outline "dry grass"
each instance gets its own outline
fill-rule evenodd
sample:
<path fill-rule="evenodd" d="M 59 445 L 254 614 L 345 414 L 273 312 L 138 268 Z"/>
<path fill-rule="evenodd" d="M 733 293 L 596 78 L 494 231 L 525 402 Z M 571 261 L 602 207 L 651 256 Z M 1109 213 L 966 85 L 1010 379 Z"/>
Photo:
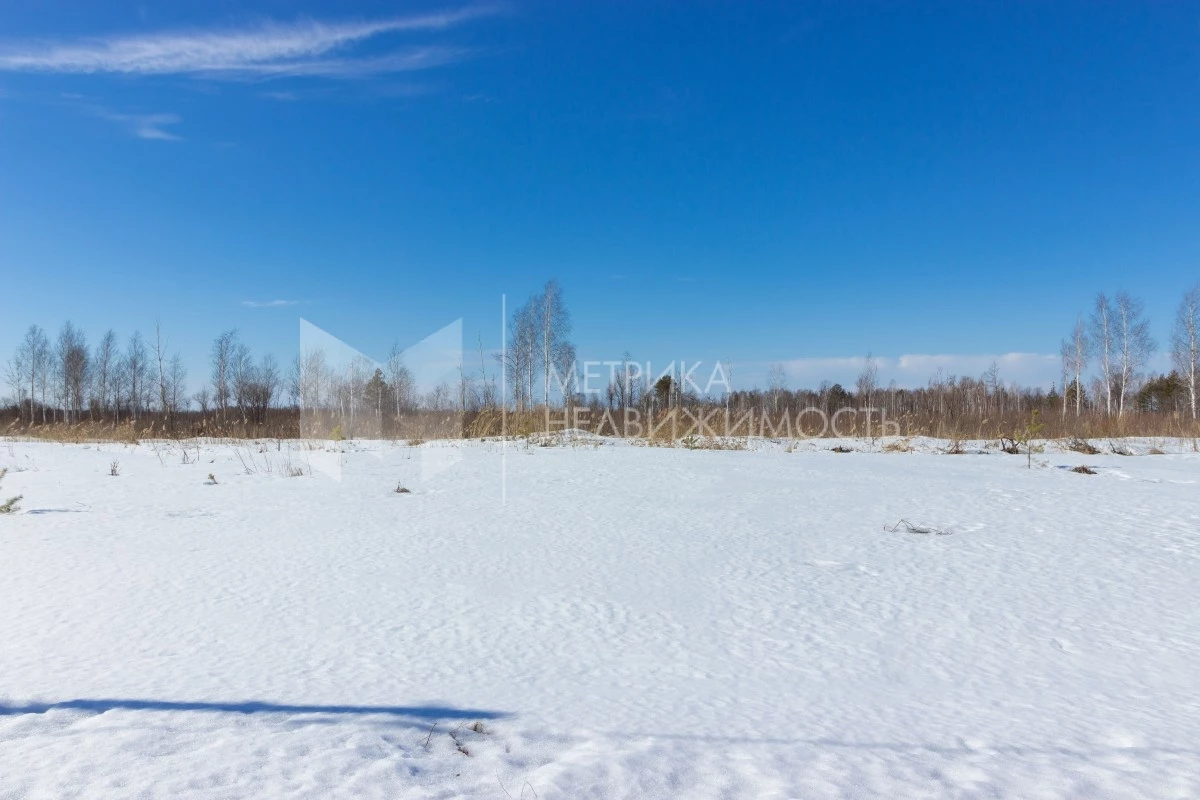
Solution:
<path fill-rule="evenodd" d="M 1200 422 L 1172 414 L 1129 411 L 1123 416 L 1085 415 L 1078 418 L 1069 413 L 1065 418 L 1060 415 L 1043 410 L 1040 418 L 1043 428 L 1039 438 L 1063 440 L 1140 437 L 1149 438 L 1200 438 Z M 984 418 L 967 414 L 908 414 L 888 417 L 898 425 L 900 435 L 950 439 L 996 440 L 1024 427 L 1029 420 L 1028 410 L 994 415 Z"/>
<path fill-rule="evenodd" d="M 136 420 L 30 423 L 19 420 L 14 411 L 0 412 L 0 433 L 9 437 L 73 443 L 116 442 L 134 444 L 147 439 L 174 440 L 204 438 L 240 442 L 257 439 L 332 439 L 337 432 L 341 438 L 379 438 L 417 442 L 460 438 L 526 437 L 574 428 L 602 436 L 639 438 L 666 445 L 692 436 L 707 442 L 704 449 L 738 449 L 712 443 L 718 440 L 742 440 L 762 436 L 777 439 L 867 435 L 867 428 L 848 414 L 839 421 L 839 430 L 823 429 L 818 415 L 806 414 L 797 425 L 794 413 L 789 426 L 766 424 L 746 410 L 709 407 L 642 412 L 634 415 L 627 429 L 623 412 L 581 409 L 578 415 L 555 409 L 549 417 L 542 408 L 519 412 L 484 409 L 464 413 L 423 410 L 394 414 L 358 416 L 350 425 L 343 416 L 325 412 L 301 415 L 297 409 L 271 409 L 263 422 L 246 421 L 234 413 L 225 419 L 216 414 L 182 413 L 170 420 L 152 414 Z M 1069 449 L 1088 454 L 1088 441 L 1136 437 L 1193 441 L 1194 450 L 1200 451 L 1200 423 L 1173 415 L 1129 412 L 1123 417 L 1042 415 L 1044 428 L 1039 438 L 1064 441 Z M 901 437 L 883 446 L 883 452 L 904 452 L 914 437 L 922 436 L 960 443 L 946 452 L 961 452 L 962 441 L 1000 441 L 1028 423 L 1028 413 L 1013 413 L 984 418 L 946 413 L 941 416 L 911 414 L 889 419 L 890 433 Z M 877 424 L 870 429 L 872 436 L 881 433 Z"/>
<path fill-rule="evenodd" d="M 709 437 L 696 437 L 684 440 L 683 445 L 689 449 L 714 450 L 743 451 L 748 449 L 748 439 L 743 437 Z"/>
<path fill-rule="evenodd" d="M 694 434 L 676 439 L 661 436 L 633 438 L 628 439 L 634 444 L 651 447 L 672 448 L 695 450 L 743 451 L 749 449 L 749 439 L 744 437 L 698 436 Z"/>

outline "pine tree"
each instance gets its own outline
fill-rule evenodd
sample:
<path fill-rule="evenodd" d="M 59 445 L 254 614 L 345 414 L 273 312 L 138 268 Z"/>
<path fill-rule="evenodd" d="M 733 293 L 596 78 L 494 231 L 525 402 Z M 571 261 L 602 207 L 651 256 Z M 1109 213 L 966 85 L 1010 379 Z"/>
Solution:
<path fill-rule="evenodd" d="M 9 499 L 0 505 L 0 514 L 7 514 L 15 512 L 18 508 L 18 504 L 22 497 L 18 495 Z M 2 482 L 7 473 L 7 468 L 0 468 L 0 482 Z"/>

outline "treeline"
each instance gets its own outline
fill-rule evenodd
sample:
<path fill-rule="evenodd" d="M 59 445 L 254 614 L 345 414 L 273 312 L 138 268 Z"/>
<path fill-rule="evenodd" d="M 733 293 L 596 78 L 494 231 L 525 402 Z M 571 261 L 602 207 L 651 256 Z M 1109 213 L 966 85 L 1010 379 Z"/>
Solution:
<path fill-rule="evenodd" d="M 1195 435 L 1200 354 L 1200 286 L 1186 293 L 1178 309 L 1168 349 L 1175 369 L 1163 375 L 1146 372 L 1156 347 L 1142 303 L 1128 294 L 1098 295 L 1086 319 L 1082 314 L 1061 346 L 1062 379 L 1047 390 L 1005 382 L 995 364 L 981 376 L 934 375 L 924 387 L 904 388 L 879 382 L 877 361 L 869 355 L 852 387 L 826 381 L 816 388 L 788 389 L 784 367 L 772 364 L 765 388 L 702 392 L 679 369 L 647 375 L 628 353 L 614 365 L 604 387 L 583 386 L 571 338 L 571 320 L 560 284 L 552 280 L 512 313 L 503 354 L 487 356 L 480 342 L 477 364 L 460 361 L 456 374 L 429 386 L 419 385 L 397 344 L 380 365 L 361 356 L 337 365 L 321 349 L 302 349 L 285 368 L 270 353 L 256 359 L 235 329 L 220 333 L 208 352 L 208 374 L 191 392 L 181 354 L 170 352 L 160 324 L 149 340 L 136 331 L 122 343 L 111 329 L 92 347 L 74 324 L 66 322 L 53 339 L 38 325 L 30 326 L 7 365 L 13 421 L 30 426 L 73 425 L 119 426 L 177 436 L 209 435 L 424 438 L 537 431 L 548 426 L 551 412 L 559 415 L 554 427 L 562 428 L 566 413 L 586 427 L 597 427 L 604 414 L 635 412 L 648 422 L 679 411 L 742 413 L 795 417 L 808 409 L 828 416 L 845 409 L 860 410 L 865 421 L 892 420 L 905 435 L 987 438 L 1004 435 L 1021 426 L 1035 410 L 1057 435 Z"/>
<path fill-rule="evenodd" d="M 154 342 L 149 346 L 140 332 L 135 331 L 122 348 L 113 330 L 106 331 L 94 348 L 89 348 L 84 333 L 68 321 L 62 326 L 53 342 L 39 325 L 31 325 L 7 365 L 7 379 L 20 420 L 32 423 L 78 422 L 85 418 L 92 420 L 136 419 L 152 412 L 170 416 L 190 404 L 186 394 L 187 373 L 179 353 L 168 356 L 160 327 L 156 326 Z"/>
<path fill-rule="evenodd" d="M 1174 369 L 1166 375 L 1147 375 L 1145 369 L 1157 349 L 1141 301 L 1124 292 L 1111 299 L 1102 293 L 1097 294 L 1089 318 L 1078 317 L 1069 337 L 1061 342 L 1062 383 L 1066 401 L 1061 409 L 1064 415 L 1070 410 L 1079 418 L 1086 413 L 1123 416 L 1130 410 L 1146 413 L 1185 413 L 1194 421 L 1197 417 L 1197 393 L 1200 374 L 1200 285 L 1186 292 L 1178 307 L 1169 343 L 1169 353 Z"/>
<path fill-rule="evenodd" d="M 461 435 L 509 401 L 519 414 L 572 397 L 574 384 L 566 376 L 573 368 L 576 350 L 569 340 L 570 318 L 558 282 L 551 280 L 514 313 L 505 354 L 488 358 L 480 344 L 478 365 L 470 368 L 461 358 L 456 373 L 428 385 L 419 385 L 396 343 L 381 365 L 359 355 L 339 364 L 324 349 L 304 347 L 285 368 L 269 353 L 256 360 L 236 329 L 223 332 L 214 339 L 208 355 L 209 375 L 191 392 L 181 354 L 171 354 L 161 325 L 156 324 L 152 342 L 136 331 L 122 344 L 111 329 L 92 348 L 76 325 L 67 321 L 53 340 L 40 326 L 31 324 L 5 369 L 15 421 L 30 426 L 88 423 L 154 431 L 166 435 L 341 436 L 348 437 Z"/>
<path fill-rule="evenodd" d="M 180 353 L 169 354 L 160 324 L 156 325 L 152 342 L 136 330 L 122 346 L 111 329 L 90 349 L 83 333 L 69 320 L 52 340 L 38 324 L 30 326 L 7 365 L 7 377 L 17 421 L 38 426 L 91 423 L 186 435 L 303 435 L 300 410 L 334 409 L 346 418 L 345 435 L 354 435 L 354 419 L 394 407 L 397 413 L 417 408 L 421 404 L 412 392 L 412 380 L 394 348 L 385 373 L 360 357 L 340 371 L 326 365 L 324 353 L 315 350 L 296 357 L 288 368 L 282 368 L 273 354 L 256 359 L 235 328 L 218 334 L 209 351 L 209 377 L 195 392 L 188 391 L 188 375 Z M 453 406 L 448 390 L 424 399 L 439 407 Z"/>

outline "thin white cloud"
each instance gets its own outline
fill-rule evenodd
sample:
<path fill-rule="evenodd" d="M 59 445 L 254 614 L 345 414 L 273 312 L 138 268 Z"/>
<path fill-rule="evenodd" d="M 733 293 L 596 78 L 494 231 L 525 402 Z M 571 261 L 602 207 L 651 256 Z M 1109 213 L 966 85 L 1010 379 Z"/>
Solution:
<path fill-rule="evenodd" d="M 146 115 L 136 119 L 134 123 L 134 134 L 140 138 L 154 140 L 177 140 L 182 138 L 167 131 L 163 130 L 162 126 L 170 124 L 176 124 L 180 122 L 180 118 L 176 115 L 170 114 Z"/>
<path fill-rule="evenodd" d="M 430 69 L 464 59 L 472 53 L 469 49 L 443 46 L 430 46 L 408 49 L 373 58 L 322 58 L 316 59 L 279 61 L 248 65 L 217 76 L 238 77 L 245 79 L 267 79 L 289 77 L 354 78 L 393 73 Z"/>
<path fill-rule="evenodd" d="M 288 24 L 269 22 L 253 28 L 217 31 L 165 32 L 72 41 L 15 42 L 0 47 L 0 71 L 70 73 L 110 73 L 140 75 L 194 74 L 229 78 L 303 76 L 348 77 L 425 69 L 458 60 L 470 53 L 463 48 L 432 46 L 410 48 L 370 57 L 348 55 L 344 52 L 374 37 L 401 32 L 444 30 L 497 10 L 494 6 L 471 6 L 457 10 L 372 21 L 348 22 L 305 21 Z"/>
<path fill-rule="evenodd" d="M 942 378 L 967 376 L 978 378 L 996 363 L 1000 380 L 1026 385 L 1047 387 L 1060 378 L 1060 358 L 1056 355 L 1032 353 L 1007 353 L 1003 354 L 906 354 L 896 357 L 876 357 L 879 383 L 886 385 L 894 379 L 898 387 L 909 388 L 923 386 L 940 373 Z M 794 359 L 781 362 L 791 386 L 814 388 L 825 380 L 851 386 L 865 364 L 865 356 L 853 357 L 811 358 Z M 747 379 L 765 385 L 766 365 L 755 365 Z"/>
<path fill-rule="evenodd" d="M 149 140 L 170 141 L 179 141 L 181 137 L 165 129 L 166 126 L 179 124 L 183 119 L 176 114 L 164 113 L 134 114 L 117 112 L 107 109 L 96 107 L 86 107 L 88 112 L 98 117 L 118 124 L 126 128 L 136 137 Z"/>
<path fill-rule="evenodd" d="M 246 300 L 242 301 L 241 305 L 251 308 L 278 308 L 298 305 L 299 301 L 295 300 L 277 299 L 273 300 L 261 301 Z"/>

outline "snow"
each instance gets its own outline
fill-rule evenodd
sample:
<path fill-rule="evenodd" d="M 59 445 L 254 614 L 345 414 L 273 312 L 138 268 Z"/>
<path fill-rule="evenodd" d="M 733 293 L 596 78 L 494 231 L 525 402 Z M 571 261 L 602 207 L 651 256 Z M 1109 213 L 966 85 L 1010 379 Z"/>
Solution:
<path fill-rule="evenodd" d="M 943 455 L 946 443 L 918 439 L 910 452 L 881 452 L 884 442 L 842 442 L 857 452 L 828 452 L 838 441 L 758 442 L 745 451 L 644 447 L 575 434 L 544 443 L 432 442 L 417 448 L 387 442 L 91 445 L 0 441 L 0 465 L 11 468 L 0 495 L 24 494 L 21 511 L 0 521 L 0 797 L 757 798 L 1200 797 L 1200 502 L 1200 458 L 1189 441 L 1124 443 L 1138 456 L 1082 455 L 1053 447 L 1027 461 L 973 442 L 980 454 Z M 888 531 L 902 518 L 949 535 Z M 1097 475 L 1070 473 L 1075 464 L 1090 464 Z"/>

